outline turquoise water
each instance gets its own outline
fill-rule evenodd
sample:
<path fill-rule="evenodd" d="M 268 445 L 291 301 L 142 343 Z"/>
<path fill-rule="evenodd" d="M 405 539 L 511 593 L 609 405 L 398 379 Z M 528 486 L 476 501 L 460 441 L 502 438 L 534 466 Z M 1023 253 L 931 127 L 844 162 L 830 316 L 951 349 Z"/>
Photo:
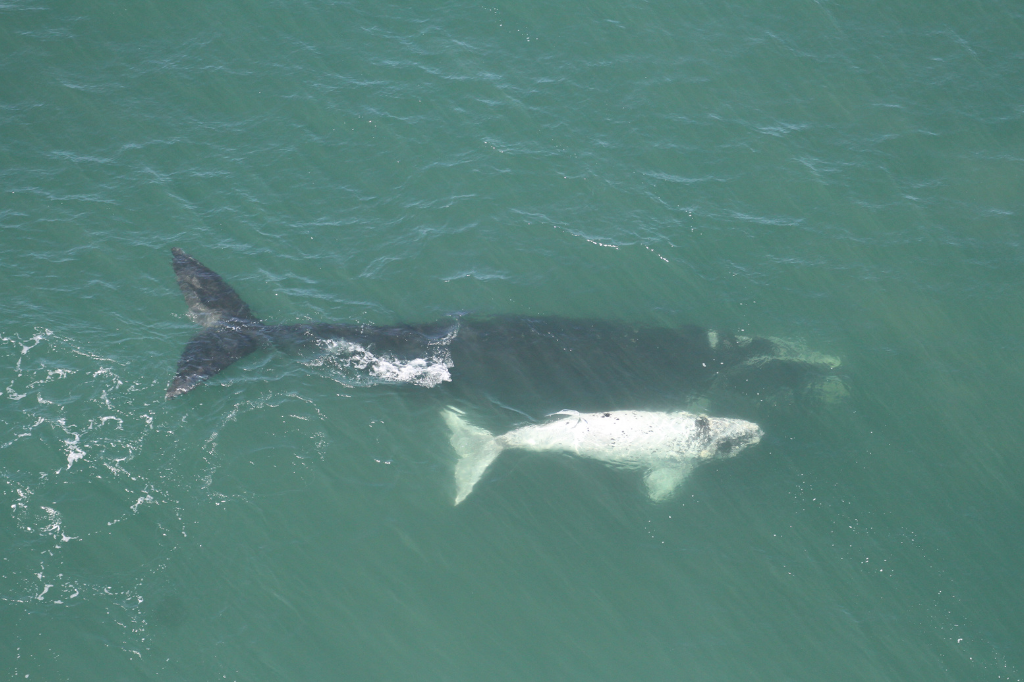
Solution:
<path fill-rule="evenodd" d="M 1024 10 L 1019 3 L 660 2 L 472 3 L 50 3 L 13 1 L 0 5 L 0 191 L 0 671 L 7 680 L 1016 680 L 1024 676 L 1022 353 L 1024 169 Z M 848 397 L 808 404 L 715 394 L 701 404 L 711 413 L 757 420 L 766 436 L 736 458 L 700 467 L 668 502 L 651 503 L 638 474 L 567 456 L 509 452 L 465 502 L 453 507 L 455 456 L 431 389 L 390 384 L 359 387 L 332 369 L 276 352 L 256 352 L 176 401 L 163 396 L 193 326 L 170 266 L 170 247 L 181 247 L 221 274 L 262 318 L 279 322 L 427 323 L 455 313 L 557 315 L 656 327 L 690 324 L 788 340 L 843 360 L 837 371 Z"/>

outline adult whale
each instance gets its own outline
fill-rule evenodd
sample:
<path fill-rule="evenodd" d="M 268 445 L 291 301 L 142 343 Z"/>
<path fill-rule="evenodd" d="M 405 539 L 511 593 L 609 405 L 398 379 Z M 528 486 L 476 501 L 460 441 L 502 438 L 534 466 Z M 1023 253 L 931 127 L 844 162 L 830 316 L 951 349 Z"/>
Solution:
<path fill-rule="evenodd" d="M 181 250 L 174 247 L 172 264 L 192 319 L 205 328 L 187 343 L 165 398 L 179 397 L 240 359 L 261 348 L 273 348 L 329 360 L 352 384 L 401 383 L 425 387 L 449 401 L 494 405 L 498 412 L 510 410 L 533 418 L 569 407 L 581 411 L 627 409 L 674 410 L 714 386 L 754 395 L 782 389 L 804 395 L 830 379 L 838 359 L 811 353 L 778 339 L 744 337 L 690 325 L 677 328 L 645 327 L 599 320 L 520 316 L 456 317 L 434 323 L 393 326 L 318 323 L 285 325 L 265 324 L 220 276 Z"/>

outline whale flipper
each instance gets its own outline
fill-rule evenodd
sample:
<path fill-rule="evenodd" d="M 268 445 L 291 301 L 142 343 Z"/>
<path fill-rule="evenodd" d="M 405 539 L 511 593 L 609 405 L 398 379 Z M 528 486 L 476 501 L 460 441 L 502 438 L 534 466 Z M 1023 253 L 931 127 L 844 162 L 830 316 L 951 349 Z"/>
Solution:
<path fill-rule="evenodd" d="M 190 319 L 208 328 L 230 320 L 245 322 L 260 322 L 251 312 L 248 306 L 228 284 L 217 274 L 178 248 L 172 248 L 173 266 L 179 286 L 189 307 Z"/>
<path fill-rule="evenodd" d="M 659 502 L 669 498 L 677 487 L 689 475 L 693 468 L 693 463 L 683 461 L 653 467 L 646 472 L 644 479 L 650 499 L 655 502 Z"/>

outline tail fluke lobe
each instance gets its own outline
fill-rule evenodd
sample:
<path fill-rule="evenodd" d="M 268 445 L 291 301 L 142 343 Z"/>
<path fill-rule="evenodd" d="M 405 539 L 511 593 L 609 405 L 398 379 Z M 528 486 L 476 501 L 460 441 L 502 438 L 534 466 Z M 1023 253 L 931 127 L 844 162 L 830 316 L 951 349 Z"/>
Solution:
<path fill-rule="evenodd" d="M 219 326 L 202 331 L 190 340 L 179 359 L 177 371 L 168 388 L 165 397 L 169 400 L 187 392 L 204 380 L 218 373 L 237 360 L 251 353 L 260 347 L 259 333 L 253 329 Z"/>
<path fill-rule="evenodd" d="M 234 320 L 238 322 L 259 322 L 248 306 L 228 284 L 217 274 L 178 248 L 172 248 L 172 263 L 179 286 L 189 307 L 189 315 L 196 323 L 209 327 Z"/>
<path fill-rule="evenodd" d="M 502 450 L 501 446 L 493 435 L 484 429 L 469 424 L 464 418 L 464 413 L 451 406 L 441 413 L 451 432 L 450 441 L 459 458 L 455 471 L 456 493 L 455 504 L 457 505 L 468 496 L 485 471 Z"/>

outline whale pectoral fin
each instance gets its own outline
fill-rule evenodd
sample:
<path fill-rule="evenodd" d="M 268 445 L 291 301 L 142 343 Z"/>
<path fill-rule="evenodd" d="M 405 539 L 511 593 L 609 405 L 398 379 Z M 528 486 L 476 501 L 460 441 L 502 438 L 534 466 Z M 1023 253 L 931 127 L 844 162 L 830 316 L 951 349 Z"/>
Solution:
<path fill-rule="evenodd" d="M 644 478 L 649 496 L 652 501 L 659 502 L 668 499 L 680 483 L 689 475 L 693 468 L 693 464 L 686 462 L 674 462 L 666 465 L 656 465 L 647 471 Z"/>
<path fill-rule="evenodd" d="M 204 380 L 218 373 L 239 359 L 255 351 L 260 345 L 257 337 L 252 331 L 228 327 L 214 327 L 201 332 L 191 339 L 185 348 L 179 360 L 176 374 L 169 385 L 165 397 L 169 400 L 187 392 Z"/>
<path fill-rule="evenodd" d="M 254 322 L 258 321 L 252 313 L 247 305 L 229 285 L 217 274 L 178 248 L 172 248 L 172 264 L 180 288 L 189 308 L 189 316 L 197 323 L 208 327 L 232 319 Z"/>

